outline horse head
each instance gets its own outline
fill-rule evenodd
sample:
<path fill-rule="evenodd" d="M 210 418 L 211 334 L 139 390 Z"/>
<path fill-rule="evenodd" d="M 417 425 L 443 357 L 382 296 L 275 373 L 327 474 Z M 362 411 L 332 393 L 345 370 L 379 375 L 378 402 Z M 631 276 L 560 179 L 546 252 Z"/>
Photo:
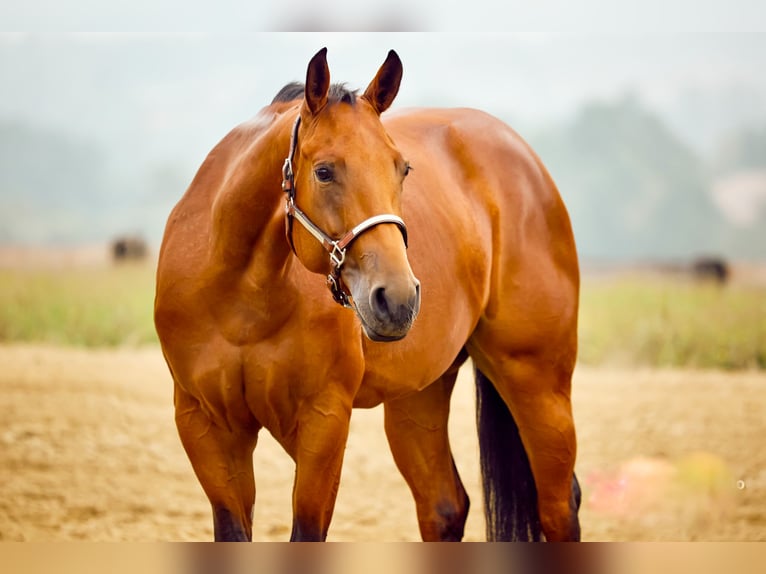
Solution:
<path fill-rule="evenodd" d="M 304 98 L 294 128 L 290 154 L 285 166 L 285 187 L 288 192 L 288 236 L 295 253 L 304 266 L 314 272 L 327 274 L 336 301 L 354 308 L 368 337 L 375 341 L 393 341 L 403 338 L 412 326 L 420 307 L 420 287 L 407 258 L 407 234 L 401 215 L 401 198 L 404 180 L 411 168 L 383 127 L 380 116 L 392 103 L 398 91 L 402 73 L 402 64 L 395 52 L 391 52 L 361 97 L 339 86 L 331 86 L 325 48 L 314 56 L 308 65 Z"/>

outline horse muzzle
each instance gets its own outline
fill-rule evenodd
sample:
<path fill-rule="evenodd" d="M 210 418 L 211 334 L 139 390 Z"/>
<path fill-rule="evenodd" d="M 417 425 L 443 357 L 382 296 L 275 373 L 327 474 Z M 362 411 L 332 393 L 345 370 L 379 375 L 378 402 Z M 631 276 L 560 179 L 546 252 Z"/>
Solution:
<path fill-rule="evenodd" d="M 403 339 L 409 332 L 418 314 L 420 307 L 420 282 L 411 275 L 407 280 L 398 285 L 390 284 L 374 284 L 369 290 L 361 288 L 355 290 L 353 297 L 355 310 L 362 324 L 363 330 L 368 338 L 376 342 L 391 342 Z"/>

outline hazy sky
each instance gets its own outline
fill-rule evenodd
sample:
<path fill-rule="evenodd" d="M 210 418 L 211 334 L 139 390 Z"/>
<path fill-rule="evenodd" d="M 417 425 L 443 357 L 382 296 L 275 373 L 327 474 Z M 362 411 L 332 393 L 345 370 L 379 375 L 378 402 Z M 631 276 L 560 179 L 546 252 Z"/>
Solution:
<path fill-rule="evenodd" d="M 167 187 L 168 198 L 177 198 L 209 150 L 234 126 L 256 114 L 286 82 L 304 79 L 307 63 L 316 51 L 326 45 L 333 80 L 364 89 L 392 47 L 404 62 L 404 79 L 395 106 L 472 106 L 498 115 L 527 137 L 538 128 L 568 120 L 587 102 L 635 96 L 655 112 L 693 148 L 702 152 L 723 133 L 734 128 L 766 125 L 766 18 L 764 1 L 730 0 L 723 11 L 716 3 L 644 0 L 636 10 L 621 3 L 584 3 L 540 2 L 531 7 L 473 2 L 464 22 L 483 32 L 441 33 L 262 33 L 269 28 L 343 27 L 458 28 L 460 17 L 433 1 L 403 4 L 395 13 L 336 17 L 338 8 L 350 8 L 350 2 L 335 2 L 318 15 L 294 0 L 283 0 L 279 10 L 260 14 L 263 3 L 245 2 L 237 13 L 227 1 L 201 11 L 193 2 L 141 0 L 110 2 L 91 0 L 4 0 L 0 6 L 0 27 L 24 32 L 0 32 L 0 122 L 19 122 L 94 144 L 111 178 L 110 191 L 128 196 L 147 192 L 157 170 L 168 169 L 180 179 Z M 619 18 L 614 18 L 616 4 L 623 7 Z"/>
<path fill-rule="evenodd" d="M 196 162 L 229 128 L 255 114 L 288 81 L 304 79 L 307 62 L 318 49 L 327 45 L 332 78 L 363 90 L 391 48 L 397 49 L 406 70 L 396 106 L 429 105 L 474 106 L 496 113 L 521 128 L 568 116 L 583 102 L 634 93 L 659 110 L 676 111 L 692 93 L 732 100 L 730 121 L 737 121 L 738 114 L 766 112 L 766 34 L 677 32 L 673 33 L 521 34 L 262 33 L 258 34 L 0 34 L 0 120 L 17 119 L 76 133 L 112 146 L 142 144 L 135 157 L 193 154 Z M 719 120 L 704 116 L 700 122 Z"/>
<path fill-rule="evenodd" d="M 369 3 L 356 0 L 283 0 L 269 1 L 218 0 L 214 2 L 187 0 L 4 0 L 0 5 L 0 25 L 4 30 L 71 31 L 123 31 L 159 33 L 213 31 L 227 33 L 247 33 L 255 31 L 316 30 L 373 30 L 509 32 L 532 31 L 589 33 L 596 32 L 624 33 L 698 31 L 766 31 L 766 8 L 762 0 L 576 0 L 544 0 L 536 2 L 517 0 L 476 0 L 460 3 L 448 3 L 443 0 L 390 0 L 385 3 Z"/>

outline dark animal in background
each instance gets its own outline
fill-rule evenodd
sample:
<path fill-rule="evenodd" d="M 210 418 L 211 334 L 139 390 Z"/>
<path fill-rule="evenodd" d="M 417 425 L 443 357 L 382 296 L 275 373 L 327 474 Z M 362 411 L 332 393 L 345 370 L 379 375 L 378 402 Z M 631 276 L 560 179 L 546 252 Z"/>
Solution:
<path fill-rule="evenodd" d="M 137 261 L 146 258 L 148 251 L 146 243 L 142 238 L 136 237 L 119 237 L 112 241 L 111 248 L 112 257 L 115 262 L 130 261 Z"/>
<path fill-rule="evenodd" d="M 710 280 L 722 285 L 726 283 L 730 276 L 730 271 L 729 266 L 724 259 L 715 257 L 701 257 L 692 262 L 692 274 L 696 279 L 705 280 Z"/>

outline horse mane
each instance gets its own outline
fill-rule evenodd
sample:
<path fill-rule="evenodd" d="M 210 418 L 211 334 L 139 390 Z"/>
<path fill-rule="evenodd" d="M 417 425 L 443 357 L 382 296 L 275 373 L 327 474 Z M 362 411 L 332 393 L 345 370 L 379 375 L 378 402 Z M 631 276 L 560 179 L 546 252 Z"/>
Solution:
<path fill-rule="evenodd" d="M 303 98 L 305 91 L 305 85 L 300 82 L 290 82 L 278 91 L 271 103 L 290 102 Z M 328 96 L 328 103 L 334 103 L 341 102 L 353 105 L 357 97 L 357 91 L 348 89 L 345 83 L 335 83 L 330 86 Z"/>

